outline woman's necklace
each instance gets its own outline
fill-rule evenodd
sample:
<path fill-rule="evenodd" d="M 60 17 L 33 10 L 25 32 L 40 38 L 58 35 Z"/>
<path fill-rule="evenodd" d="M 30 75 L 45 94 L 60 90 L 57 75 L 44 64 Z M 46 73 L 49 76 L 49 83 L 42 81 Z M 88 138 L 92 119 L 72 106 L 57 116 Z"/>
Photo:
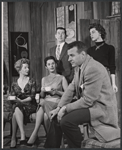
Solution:
<path fill-rule="evenodd" d="M 103 43 L 101 44 L 95 47 L 97 48 L 94 50 L 97 50 L 102 46 L 105 44 Z"/>

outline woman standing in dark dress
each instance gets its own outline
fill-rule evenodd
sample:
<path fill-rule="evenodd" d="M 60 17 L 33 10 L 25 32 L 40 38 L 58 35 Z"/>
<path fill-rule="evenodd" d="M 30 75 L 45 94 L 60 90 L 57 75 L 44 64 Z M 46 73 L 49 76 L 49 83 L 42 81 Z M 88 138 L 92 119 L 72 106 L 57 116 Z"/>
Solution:
<path fill-rule="evenodd" d="M 94 23 L 92 24 L 91 24 L 89 28 L 90 34 L 92 41 L 96 42 L 95 43 L 95 46 L 89 48 L 87 52 L 88 54 L 105 66 L 109 73 L 110 73 L 110 77 L 113 89 L 115 93 L 119 90 L 118 89 L 115 82 L 115 68 L 116 70 L 115 63 L 115 50 L 114 46 L 110 45 L 109 45 L 106 43 L 105 42 L 106 31 L 105 30 L 100 24 Z"/>
<path fill-rule="evenodd" d="M 11 95 L 16 96 L 16 100 L 15 101 L 13 114 L 12 119 L 12 133 L 11 144 L 11 148 L 15 148 L 16 146 L 16 136 L 17 126 L 19 126 L 20 132 L 21 137 L 20 142 L 21 145 L 26 144 L 25 133 L 24 128 L 24 124 L 26 125 L 27 121 L 28 122 L 30 114 L 31 114 L 36 112 L 37 106 L 35 99 L 36 89 L 36 85 L 34 80 L 29 78 L 28 73 L 29 75 L 29 60 L 24 58 L 23 58 L 19 60 L 15 63 L 15 68 L 19 74 L 19 77 L 17 81 L 12 84 L 11 91 Z"/>

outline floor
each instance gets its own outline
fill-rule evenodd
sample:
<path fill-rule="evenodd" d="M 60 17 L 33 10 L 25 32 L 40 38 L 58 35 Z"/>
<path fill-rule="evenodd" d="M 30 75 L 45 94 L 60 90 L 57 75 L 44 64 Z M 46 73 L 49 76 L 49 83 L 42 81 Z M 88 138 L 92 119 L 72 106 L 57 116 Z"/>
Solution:
<path fill-rule="evenodd" d="M 7 123 L 4 130 L 4 137 L 3 144 L 3 148 L 8 149 L 10 148 L 10 143 L 11 139 L 10 132 L 10 125 L 11 124 Z M 44 144 L 46 139 L 46 135 L 45 137 L 46 134 L 44 129 L 43 126 L 41 126 L 39 132 L 38 136 L 39 138 L 37 142 L 37 145 L 32 147 L 32 148 L 36 147 L 34 148 L 42 148 L 43 149 L 44 148 Z M 32 132 L 34 127 L 34 123 L 28 123 L 25 127 L 25 129 L 26 137 L 29 138 Z M 17 137 L 17 148 L 28 148 L 25 146 L 21 147 L 19 144 L 20 140 L 20 135 L 18 130 Z"/>
<path fill-rule="evenodd" d="M 46 134 L 43 126 L 41 126 L 38 134 L 39 139 L 38 137 L 37 145 L 32 147 L 33 148 L 37 148 L 37 149 L 39 148 L 44 149 L 44 145 L 46 138 Z M 9 149 L 10 147 L 10 143 L 11 139 L 10 134 L 10 125 L 11 124 L 7 123 L 4 130 L 4 134 L 3 147 L 5 149 Z M 34 123 L 28 123 L 25 127 L 25 129 L 26 137 L 29 138 L 32 132 L 34 127 Z M 17 137 L 17 150 L 18 148 L 22 148 L 26 149 L 25 148 L 27 149 L 29 147 L 25 146 L 21 147 L 19 144 L 20 140 L 20 134 L 18 130 Z M 67 142 L 63 145 L 64 147 L 62 148 L 67 148 Z M 83 131 L 82 132 L 83 134 Z"/>

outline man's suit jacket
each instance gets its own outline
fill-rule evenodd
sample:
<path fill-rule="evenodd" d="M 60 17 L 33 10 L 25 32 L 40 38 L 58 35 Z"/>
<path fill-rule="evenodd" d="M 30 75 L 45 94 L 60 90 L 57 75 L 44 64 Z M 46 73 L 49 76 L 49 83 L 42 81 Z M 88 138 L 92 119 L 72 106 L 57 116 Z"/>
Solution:
<path fill-rule="evenodd" d="M 76 68 L 74 78 L 72 82 L 69 86 L 65 93 L 63 95 L 58 105 L 58 106 L 62 107 L 62 106 L 66 105 L 66 108 L 67 112 L 70 112 L 77 109 L 84 108 L 89 108 L 90 112 L 91 120 L 91 124 L 94 130 L 100 135 L 104 138 L 105 141 L 109 141 L 117 138 L 120 137 L 120 130 L 118 126 L 118 119 L 117 102 L 115 94 L 113 91 L 108 73 L 105 67 L 101 64 L 88 55 L 81 69 L 80 78 L 79 75 L 79 68 Z M 74 94 L 76 94 L 78 98 L 77 102 L 71 103 L 70 103 Z M 80 93 L 80 88 L 82 88 L 82 93 Z"/>
<path fill-rule="evenodd" d="M 71 65 L 68 61 L 68 56 L 67 52 L 68 48 L 68 44 L 66 42 L 62 48 L 61 55 L 60 53 L 60 58 L 57 64 L 57 69 L 56 67 L 57 73 L 58 73 L 64 76 L 65 76 L 66 80 L 67 78 L 68 83 L 71 83 L 72 79 L 73 79 L 74 73 L 73 69 Z M 52 48 L 51 48 L 48 54 L 49 57 L 50 55 L 55 57 L 56 59 L 56 46 Z"/>

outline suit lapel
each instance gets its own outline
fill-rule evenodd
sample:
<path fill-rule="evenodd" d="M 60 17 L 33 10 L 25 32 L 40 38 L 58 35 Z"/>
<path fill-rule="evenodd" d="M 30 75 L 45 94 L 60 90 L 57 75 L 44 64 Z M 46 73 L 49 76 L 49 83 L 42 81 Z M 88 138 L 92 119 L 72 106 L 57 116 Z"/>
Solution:
<path fill-rule="evenodd" d="M 80 68 L 78 67 L 76 67 L 75 70 L 75 82 L 76 92 L 76 96 L 79 97 L 79 80 L 80 80 L 79 76 L 79 72 Z"/>
<path fill-rule="evenodd" d="M 55 46 L 53 50 L 51 55 L 53 55 L 56 59 L 56 47 L 58 46 Z"/>
<path fill-rule="evenodd" d="M 83 65 L 84 66 L 81 66 L 80 70 L 81 68 L 80 80 L 79 84 L 82 84 L 83 80 L 82 82 L 83 78 L 83 74 L 86 67 L 91 58 L 88 54 L 86 58 L 86 59 Z"/>
<path fill-rule="evenodd" d="M 83 65 L 83 67 L 82 65 L 80 69 L 81 69 L 79 80 L 77 83 L 77 90 L 79 94 L 79 88 L 80 88 L 82 84 L 84 84 L 83 78 L 84 72 L 84 71 L 87 65 L 91 58 L 88 54 L 86 58 L 86 59 Z M 77 74 L 80 72 L 78 70 L 78 73 Z M 77 76 L 78 76 L 79 75 L 77 75 Z"/>
<path fill-rule="evenodd" d="M 78 91 L 79 81 L 79 69 L 81 68 L 77 67 L 76 70 L 76 85 Z"/>
<path fill-rule="evenodd" d="M 60 55 L 60 59 L 58 60 L 61 60 L 64 55 L 67 51 L 66 52 L 67 48 L 67 45 L 66 42 L 62 48 L 61 54 Z"/>

